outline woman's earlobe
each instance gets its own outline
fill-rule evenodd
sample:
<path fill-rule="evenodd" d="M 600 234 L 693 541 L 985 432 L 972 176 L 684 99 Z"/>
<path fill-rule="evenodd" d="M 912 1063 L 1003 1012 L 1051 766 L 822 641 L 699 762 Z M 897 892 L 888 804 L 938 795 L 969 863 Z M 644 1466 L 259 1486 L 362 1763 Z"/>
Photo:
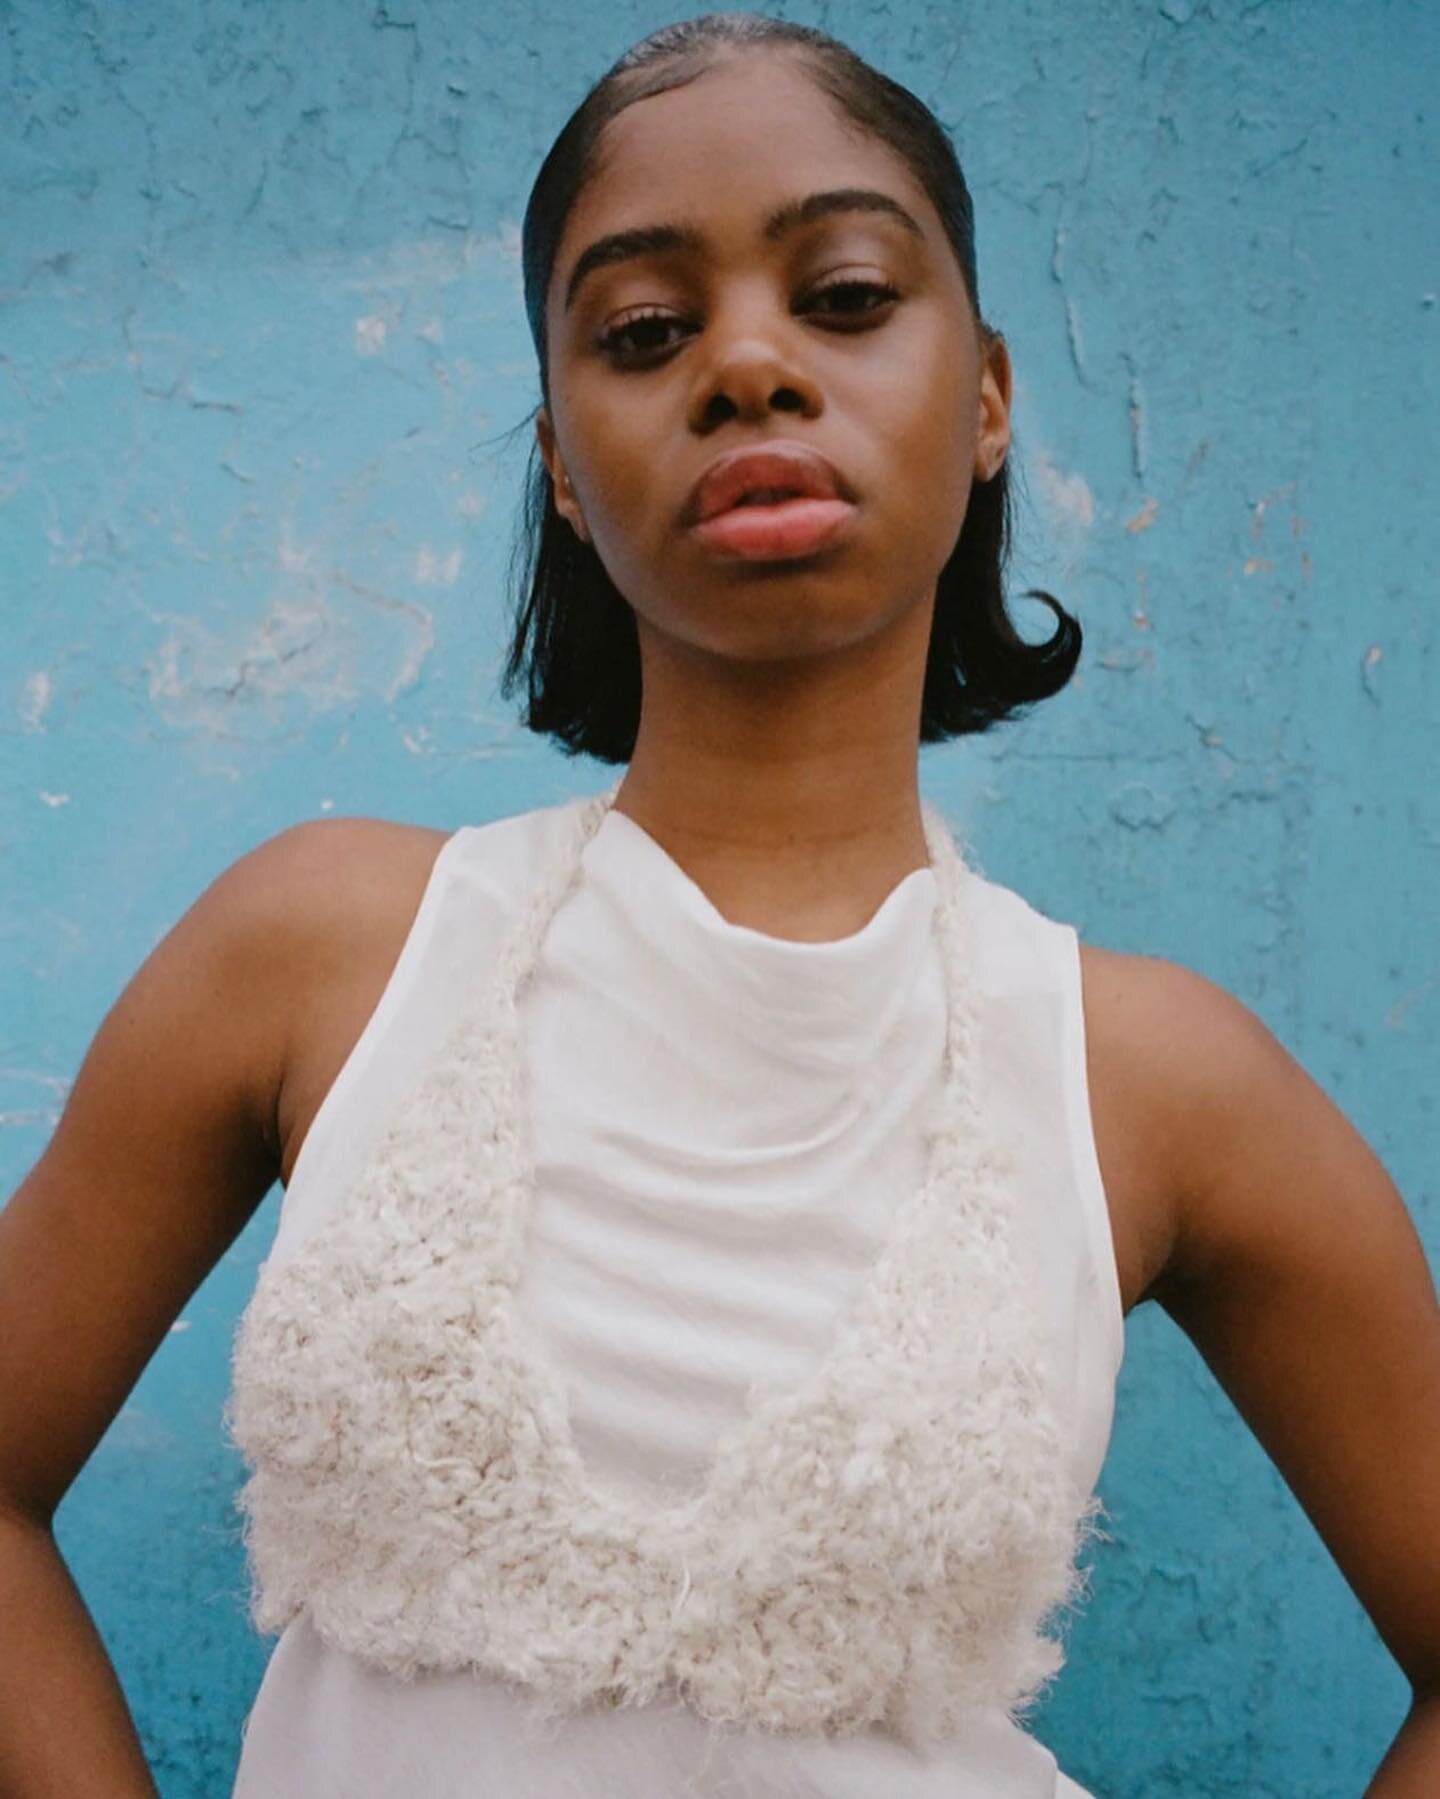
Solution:
<path fill-rule="evenodd" d="M 557 509 L 566 520 L 582 543 L 590 543 L 590 536 L 568 476 L 562 464 L 557 467 L 555 478 L 555 500 Z"/>
<path fill-rule="evenodd" d="M 590 538 L 566 468 L 558 450 L 552 426 L 547 415 L 542 410 L 537 418 L 537 435 L 543 460 L 552 483 L 552 495 L 556 509 L 571 527 L 582 543 L 590 543 Z"/>
<path fill-rule="evenodd" d="M 974 472 L 974 480 L 985 483 L 993 479 L 1000 471 L 1008 458 L 1008 443 L 997 448 L 986 449 L 982 447 L 977 449 Z"/>

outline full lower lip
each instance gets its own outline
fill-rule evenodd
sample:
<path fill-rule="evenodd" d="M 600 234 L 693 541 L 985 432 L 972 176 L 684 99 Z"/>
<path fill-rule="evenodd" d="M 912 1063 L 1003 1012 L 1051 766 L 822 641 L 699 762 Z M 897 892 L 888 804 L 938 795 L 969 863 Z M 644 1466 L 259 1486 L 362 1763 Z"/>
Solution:
<path fill-rule="evenodd" d="M 837 497 L 799 496 L 764 505 L 738 504 L 689 528 L 704 546 L 727 558 L 752 561 L 790 560 L 814 554 L 835 540 L 857 510 L 853 504 Z"/>

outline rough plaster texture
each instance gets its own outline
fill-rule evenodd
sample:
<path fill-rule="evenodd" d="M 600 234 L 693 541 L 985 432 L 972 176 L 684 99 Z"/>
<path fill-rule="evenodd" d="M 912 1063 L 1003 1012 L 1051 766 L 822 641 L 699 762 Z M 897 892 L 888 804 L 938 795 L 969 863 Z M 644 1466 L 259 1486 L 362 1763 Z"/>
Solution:
<path fill-rule="evenodd" d="M 9 1191 L 44 1146 L 86 1042 L 135 965 L 221 867 L 277 828 L 332 809 L 451 826 L 553 801 L 609 778 L 530 739 L 497 696 L 509 527 L 535 379 L 519 301 L 517 222 L 543 147 L 602 65 L 670 10 L 500 4 L 150 0 L 135 6 L 0 2 L 0 881 L 0 1190 Z M 1440 15 L 1424 3 L 1151 0 L 1013 8 L 854 0 L 792 11 L 833 30 L 925 96 L 956 131 L 977 198 L 983 300 L 1016 358 L 1019 454 L 1028 473 L 1023 576 L 1050 582 L 1084 618 L 1084 671 L 1063 696 L 989 741 L 925 752 L 923 785 L 967 820 L 985 868 L 1101 943 L 1177 958 L 1249 1002 L 1355 1120 L 1388 1164 L 1435 1250 L 1437 959 L 1433 898 L 1440 878 L 1435 667 L 1437 215 L 1427 116 L 1440 85 Z M 1309 1525 L 1183 1338 L 1148 1308 L 1132 1319 L 1116 1439 L 1103 1485 L 1115 1522 L 1062 1684 L 1038 1724 L 1072 1771 L 1104 1795 L 1354 1796 L 1400 1720 L 1405 1688 Z M 60 1511 L 59 1535 L 118 1664 L 167 1799 L 223 1793 L 267 1648 L 247 1633 L 233 1493 L 240 1472 L 219 1434 L 230 1335 L 276 1223 L 278 1190 L 192 1300 Z"/>

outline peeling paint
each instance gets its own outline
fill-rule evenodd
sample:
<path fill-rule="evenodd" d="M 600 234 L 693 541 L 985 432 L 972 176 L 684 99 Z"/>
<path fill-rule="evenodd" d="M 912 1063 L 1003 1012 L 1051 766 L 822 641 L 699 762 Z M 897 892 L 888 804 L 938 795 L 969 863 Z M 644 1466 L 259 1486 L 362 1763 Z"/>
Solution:
<path fill-rule="evenodd" d="M 23 730 L 30 732 L 42 732 L 45 728 L 43 720 L 53 696 L 53 681 L 47 670 L 34 671 L 26 677 L 18 710 Z"/>
<path fill-rule="evenodd" d="M 1063 527 L 1088 531 L 1095 519 L 1095 501 L 1085 477 L 1077 472 L 1066 473 L 1058 468 L 1042 447 L 1033 454 L 1032 465 L 1041 491 L 1053 522 Z"/>
<path fill-rule="evenodd" d="M 1151 528 L 1159 514 L 1159 500 L 1153 497 L 1148 497 L 1138 512 L 1126 521 L 1125 530 L 1131 534 L 1138 534 Z"/>
<path fill-rule="evenodd" d="M 416 556 L 414 578 L 419 584 L 453 586 L 458 577 L 462 562 L 463 552 L 458 547 L 440 556 L 427 545 L 421 545 Z"/>
<path fill-rule="evenodd" d="M 322 600 L 273 601 L 236 651 L 230 650 L 223 640 L 192 619 L 173 618 L 173 633 L 161 642 L 147 664 L 149 698 L 160 707 L 204 705 L 234 705 L 278 697 L 301 690 L 318 703 L 331 705 L 354 694 L 339 665 L 331 633 L 331 612 Z"/>
<path fill-rule="evenodd" d="M 1158 793 L 1146 783 L 1131 783 L 1111 795 L 1109 806 L 1110 817 L 1129 830 L 1160 830 L 1174 817 L 1177 809 L 1175 799 Z"/>
<path fill-rule="evenodd" d="M 375 356 L 384 350 L 390 322 L 380 314 L 370 314 L 356 319 L 354 325 L 355 349 L 358 354 L 364 356 Z"/>
<path fill-rule="evenodd" d="M 4 1103 L 0 1103 L 0 1128 L 54 1131 L 73 1083 L 67 1078 L 21 1068 L 0 1068 L 0 1093 Z M 34 1105 L 30 1090 L 38 1087 L 48 1096 L 49 1104 Z M 11 1093 L 13 1087 L 23 1091 Z"/>

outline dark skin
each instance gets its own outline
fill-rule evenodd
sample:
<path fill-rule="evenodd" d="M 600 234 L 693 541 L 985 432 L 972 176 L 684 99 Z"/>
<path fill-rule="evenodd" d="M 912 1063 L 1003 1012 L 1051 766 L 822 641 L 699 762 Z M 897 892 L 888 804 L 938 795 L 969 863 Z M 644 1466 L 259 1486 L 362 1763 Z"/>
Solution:
<path fill-rule="evenodd" d="M 936 580 L 976 479 L 988 478 L 1008 451 L 1011 375 L 1004 344 L 979 327 L 935 211 L 895 153 L 847 125 L 792 58 L 769 51 L 717 66 L 682 90 L 632 105 L 607 131 L 602 168 L 568 220 L 549 297 L 550 390 L 538 431 L 562 514 L 596 545 L 636 612 L 645 678 L 641 732 L 616 803 L 658 841 L 732 922 L 804 942 L 850 935 L 926 856 L 917 780 L 919 702 Z M 389 979 L 444 833 L 344 818 L 284 830 L 225 871 L 143 964 L 97 1032 L 50 1146 L 0 1216 L 0 1594 L 13 1651 L 0 1654 L 0 1793 L 154 1794 L 113 1670 L 52 1545 L 53 1513 L 176 1318 L 278 1177 L 287 1182 L 311 1122 Z M 1392 1182 L 1360 1136 L 1258 1020 L 1219 988 L 1174 964 L 1086 947 L 1082 951 L 1090 1101 L 1125 1310 L 1154 1299 L 1187 1331 L 1285 1476 L 1414 1687 L 1414 1708 L 1368 1790 L 1373 1799 L 1440 1792 L 1440 1318 L 1422 1247 Z M 843 469 L 859 498 L 852 533 L 810 563 L 736 567 L 703 553 L 676 520 L 689 484 L 719 450 L 773 434 L 813 442 Z M 703 243 L 596 269 L 566 308 L 565 286 L 584 247 L 614 231 L 676 219 L 697 227 Z M 771 238 L 762 225 L 781 203 L 843 188 L 888 195 L 920 233 L 875 210 L 833 210 Z M 642 310 L 675 321 L 629 334 L 660 353 L 628 362 L 595 341 Z M 893 288 L 883 298 L 817 291 L 840 281 Z"/>

